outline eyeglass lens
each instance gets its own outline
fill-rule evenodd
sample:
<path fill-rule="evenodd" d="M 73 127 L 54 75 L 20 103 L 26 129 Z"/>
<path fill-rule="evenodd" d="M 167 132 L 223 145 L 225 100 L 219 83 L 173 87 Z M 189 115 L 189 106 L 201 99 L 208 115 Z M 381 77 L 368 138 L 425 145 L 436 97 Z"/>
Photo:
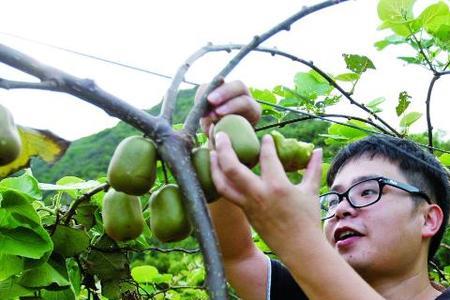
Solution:
<path fill-rule="evenodd" d="M 349 188 L 347 192 L 341 194 L 335 193 L 331 193 L 323 195 L 320 199 L 321 205 L 321 210 L 322 218 L 326 218 L 335 214 L 336 209 L 338 205 L 343 199 L 344 196 L 346 196 L 348 201 L 355 207 L 361 207 L 369 205 L 375 202 L 379 199 L 380 191 L 380 183 L 376 180 L 368 180 L 359 183 Z"/>

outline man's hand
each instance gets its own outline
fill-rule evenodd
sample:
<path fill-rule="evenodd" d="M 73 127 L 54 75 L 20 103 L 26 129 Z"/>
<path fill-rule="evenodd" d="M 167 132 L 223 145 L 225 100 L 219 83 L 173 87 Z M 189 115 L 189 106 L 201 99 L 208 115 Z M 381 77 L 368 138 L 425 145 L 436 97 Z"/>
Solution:
<path fill-rule="evenodd" d="M 295 236 L 301 239 L 302 233 L 312 230 L 319 235 L 321 234 L 318 194 L 321 176 L 321 150 L 316 150 L 309 163 L 302 182 L 298 185 L 291 184 L 277 156 L 272 138 L 268 134 L 263 138 L 260 158 L 261 176 L 256 175 L 239 161 L 231 147 L 231 143 L 225 133 L 217 133 L 215 140 L 216 150 L 211 153 L 212 165 L 212 174 L 218 192 L 230 201 L 242 208 L 250 222 L 255 229 L 279 256 L 290 250 L 284 248 L 287 236 L 295 239 L 291 233 L 295 232 Z"/>
<path fill-rule="evenodd" d="M 257 123 L 261 115 L 261 110 L 260 106 L 250 95 L 248 88 L 240 81 L 234 81 L 222 84 L 208 95 L 207 99 L 210 104 L 211 108 L 207 115 L 200 120 L 201 126 L 205 133 L 209 133 L 210 126 L 224 116 L 228 114 L 238 114 L 243 116 L 253 125 Z M 197 101 L 204 92 L 207 86 L 208 85 L 203 85 L 198 88 L 195 99 Z"/>

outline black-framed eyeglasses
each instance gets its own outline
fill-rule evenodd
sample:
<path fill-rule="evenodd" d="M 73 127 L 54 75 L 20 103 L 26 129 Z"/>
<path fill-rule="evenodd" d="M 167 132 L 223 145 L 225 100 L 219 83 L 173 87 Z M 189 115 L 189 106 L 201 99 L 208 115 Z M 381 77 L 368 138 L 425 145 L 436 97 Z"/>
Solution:
<path fill-rule="evenodd" d="M 416 187 L 408 184 L 399 182 L 385 177 L 372 177 L 358 182 L 349 187 L 345 192 L 341 193 L 335 192 L 331 192 L 320 195 L 321 216 L 323 221 L 324 220 L 331 218 L 335 215 L 336 209 L 339 203 L 343 201 L 345 197 L 349 203 L 353 208 L 360 208 L 369 206 L 380 200 L 384 186 L 389 185 L 412 194 L 424 198 L 430 205 L 431 203 L 430 197 L 427 194 Z"/>

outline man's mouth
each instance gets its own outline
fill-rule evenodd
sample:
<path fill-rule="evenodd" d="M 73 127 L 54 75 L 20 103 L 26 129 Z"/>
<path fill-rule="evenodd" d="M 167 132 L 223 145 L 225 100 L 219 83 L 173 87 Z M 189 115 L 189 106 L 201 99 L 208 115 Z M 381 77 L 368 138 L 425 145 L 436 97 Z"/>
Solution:
<path fill-rule="evenodd" d="M 362 234 L 356 230 L 348 227 L 341 227 L 343 228 L 339 228 L 335 231 L 334 236 L 335 243 L 337 243 L 341 241 L 344 241 L 353 237 L 360 237 L 364 235 Z"/>

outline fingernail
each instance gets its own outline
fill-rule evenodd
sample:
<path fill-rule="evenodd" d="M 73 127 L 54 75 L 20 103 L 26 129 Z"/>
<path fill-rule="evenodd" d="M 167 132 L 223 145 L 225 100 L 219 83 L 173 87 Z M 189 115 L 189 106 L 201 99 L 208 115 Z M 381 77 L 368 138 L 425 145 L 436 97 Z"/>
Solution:
<path fill-rule="evenodd" d="M 223 105 L 221 106 L 216 109 L 215 110 L 216 113 L 220 115 L 224 115 L 228 113 L 229 113 L 229 109 L 227 105 Z"/>
<path fill-rule="evenodd" d="M 218 93 L 214 91 L 212 92 L 208 95 L 208 100 L 214 104 L 215 103 L 220 101 L 221 95 Z"/>

